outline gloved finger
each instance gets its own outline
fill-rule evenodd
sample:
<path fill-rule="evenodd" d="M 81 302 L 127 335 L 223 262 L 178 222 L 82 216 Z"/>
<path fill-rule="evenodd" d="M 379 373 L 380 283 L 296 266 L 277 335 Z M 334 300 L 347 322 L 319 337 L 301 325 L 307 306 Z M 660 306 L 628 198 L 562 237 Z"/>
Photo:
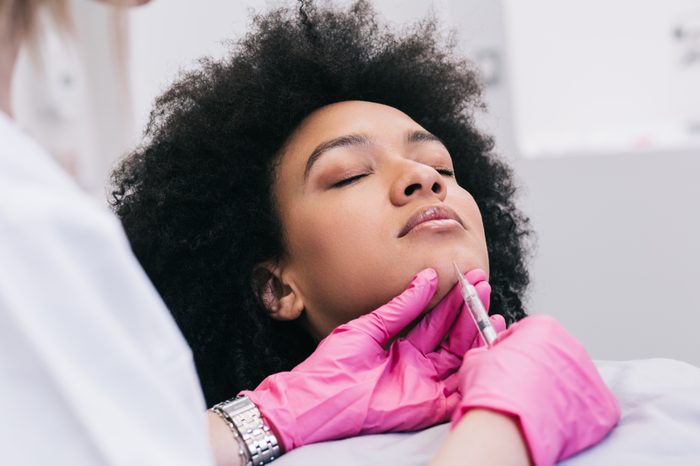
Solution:
<path fill-rule="evenodd" d="M 499 336 L 506 328 L 506 324 L 505 320 L 503 316 L 498 314 L 493 314 L 490 318 L 492 324 L 496 332 Z M 478 348 L 486 345 L 482 337 L 480 335 L 474 339 L 473 343 L 468 350 L 474 348 Z"/>
<path fill-rule="evenodd" d="M 485 309 L 488 313 L 490 306 L 490 296 L 492 288 L 490 284 L 486 281 L 480 281 L 482 282 L 477 282 L 474 286 L 481 301 Z"/>
<path fill-rule="evenodd" d="M 446 337 L 455 323 L 456 317 L 464 303 L 462 299 L 458 282 L 448 293 L 430 312 L 425 315 L 414 329 L 407 335 L 406 340 L 415 346 L 421 353 L 426 354 L 435 350 Z"/>
<path fill-rule="evenodd" d="M 447 340 L 443 343 L 442 348 L 460 357 L 471 347 L 477 334 L 477 328 L 467 306 L 463 304 L 461 311 L 456 320 L 448 336 Z M 473 269 L 464 276 L 475 288 L 480 299 L 487 310 L 490 302 L 490 295 L 491 289 L 490 285 L 486 280 L 486 273 L 480 269 Z"/>
<path fill-rule="evenodd" d="M 470 349 L 483 343 L 473 318 L 465 305 L 456 322 L 447 340 L 443 345 L 442 350 L 455 355 L 462 356 Z M 497 332 L 505 328 L 505 320 L 500 316 L 491 316 L 490 319 Z"/>
<path fill-rule="evenodd" d="M 464 304 L 463 313 L 459 317 L 446 343 L 448 350 L 454 352 L 455 354 L 462 355 L 478 341 L 482 341 L 478 334 L 478 330 L 468 307 Z M 490 284 L 486 281 L 472 282 L 483 305 L 486 311 L 489 309 L 491 288 Z M 473 274 L 471 278 L 476 278 Z M 479 270 L 478 271 L 483 273 L 483 271 Z"/>
<path fill-rule="evenodd" d="M 435 350 L 440 343 L 444 341 L 449 331 L 455 324 L 457 315 L 464 309 L 460 286 L 458 282 L 448 293 L 420 322 L 406 338 L 424 354 Z M 486 279 L 486 273 L 481 269 L 473 269 L 464 276 L 474 286 L 487 311 L 489 306 L 491 289 Z M 463 352 L 458 354 L 462 356 Z"/>
<path fill-rule="evenodd" d="M 485 309 L 488 311 L 490 306 L 490 302 L 491 286 L 487 280 L 486 273 L 481 269 L 473 269 L 466 274 L 465 277 L 476 289 L 478 295 Z"/>
<path fill-rule="evenodd" d="M 403 329 L 414 320 L 418 318 L 432 298 L 437 288 L 438 280 L 436 271 L 429 268 L 421 271 L 415 276 L 404 292 L 394 298 L 388 303 L 370 313 L 360 317 L 342 326 L 346 330 L 359 330 L 370 336 L 379 345 L 384 346 Z"/>
<path fill-rule="evenodd" d="M 455 393 L 459 393 L 461 379 L 460 378 L 459 372 L 454 372 L 447 376 L 443 379 L 444 389 L 444 393 L 447 395 L 451 395 Z"/>
<path fill-rule="evenodd" d="M 464 305 L 447 340 L 443 345 L 446 349 L 454 354 L 461 356 L 470 348 L 472 347 L 475 341 L 479 341 L 482 339 L 477 337 L 477 329 L 473 319 L 466 305 Z M 485 309 L 488 311 L 490 304 L 491 287 L 486 278 L 486 273 L 480 269 L 473 269 L 467 273 L 465 277 L 474 287 Z"/>
<path fill-rule="evenodd" d="M 446 401 L 446 406 L 444 418 L 438 422 L 446 422 L 451 418 L 453 413 L 458 406 L 461 400 L 461 394 L 457 391 L 456 391 L 447 396 Z"/>
<path fill-rule="evenodd" d="M 433 365 L 438 380 L 446 381 L 460 368 L 463 359 L 461 355 L 456 355 L 444 349 L 439 350 L 428 354 L 427 356 Z"/>

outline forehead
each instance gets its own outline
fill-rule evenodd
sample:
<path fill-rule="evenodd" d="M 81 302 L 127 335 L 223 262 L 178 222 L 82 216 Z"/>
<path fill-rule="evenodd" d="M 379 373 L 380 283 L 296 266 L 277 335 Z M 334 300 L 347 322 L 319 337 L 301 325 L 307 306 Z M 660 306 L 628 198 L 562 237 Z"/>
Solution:
<path fill-rule="evenodd" d="M 377 103 L 364 101 L 347 101 L 327 105 L 315 111 L 304 120 L 293 136 L 307 136 L 309 132 L 321 133 L 336 132 L 360 132 L 364 130 L 369 134 L 379 124 L 383 126 L 397 126 L 398 131 L 407 128 L 420 128 L 420 126 L 407 115 L 396 108 Z M 385 131 L 376 131 L 381 135 Z M 340 134 L 332 134 L 333 138 Z"/>

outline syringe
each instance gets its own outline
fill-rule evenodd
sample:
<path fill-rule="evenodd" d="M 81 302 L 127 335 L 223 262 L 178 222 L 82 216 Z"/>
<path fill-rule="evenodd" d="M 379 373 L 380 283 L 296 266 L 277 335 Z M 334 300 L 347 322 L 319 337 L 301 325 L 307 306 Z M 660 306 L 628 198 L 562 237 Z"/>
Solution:
<path fill-rule="evenodd" d="M 497 333 L 490 320 L 488 314 L 483 305 L 474 286 L 467 281 L 462 274 L 458 266 L 453 262 L 461 288 L 461 294 L 480 334 L 487 347 L 491 347 L 497 337 Z"/>

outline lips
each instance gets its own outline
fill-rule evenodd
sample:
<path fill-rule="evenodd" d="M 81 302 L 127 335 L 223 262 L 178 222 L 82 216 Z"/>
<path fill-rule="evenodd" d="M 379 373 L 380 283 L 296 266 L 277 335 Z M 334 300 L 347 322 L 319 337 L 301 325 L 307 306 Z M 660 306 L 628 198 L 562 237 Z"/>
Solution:
<path fill-rule="evenodd" d="M 406 235 L 417 226 L 423 223 L 434 220 L 453 220 L 459 223 L 464 229 L 464 225 L 460 217 L 450 208 L 443 206 L 433 206 L 422 208 L 412 215 L 401 230 L 398 236 L 399 238 Z"/>

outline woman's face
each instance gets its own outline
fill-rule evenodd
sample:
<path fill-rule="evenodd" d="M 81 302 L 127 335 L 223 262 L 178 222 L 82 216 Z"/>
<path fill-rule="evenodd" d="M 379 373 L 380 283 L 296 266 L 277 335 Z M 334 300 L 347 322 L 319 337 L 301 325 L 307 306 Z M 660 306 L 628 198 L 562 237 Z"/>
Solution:
<path fill-rule="evenodd" d="M 427 267 L 433 267 L 439 274 L 439 289 L 429 307 L 435 305 L 456 282 L 453 260 L 464 272 L 478 267 L 488 272 L 488 255 L 480 212 L 472 196 L 455 182 L 450 154 L 442 143 L 404 113 L 392 107 L 364 101 L 348 101 L 325 106 L 307 117 L 290 137 L 280 157 L 274 193 L 279 207 L 285 238 L 286 255 L 279 264 L 281 280 L 303 309 L 310 329 L 317 338 L 322 338 L 339 325 L 379 307 L 403 291 L 417 272 Z"/>

